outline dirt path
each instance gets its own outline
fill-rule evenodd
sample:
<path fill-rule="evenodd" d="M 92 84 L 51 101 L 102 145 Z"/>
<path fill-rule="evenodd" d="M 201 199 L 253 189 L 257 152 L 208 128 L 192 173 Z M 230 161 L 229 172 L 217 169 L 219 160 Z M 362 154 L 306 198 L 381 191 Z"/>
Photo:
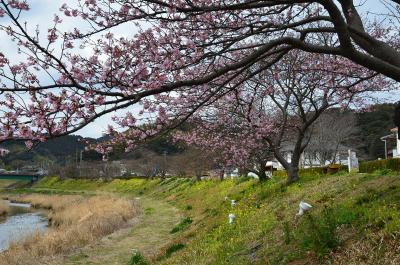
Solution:
<path fill-rule="evenodd" d="M 158 254 L 162 247 L 166 245 L 173 237 L 169 232 L 179 221 L 180 217 L 179 212 L 173 207 L 167 203 L 149 198 L 141 197 L 138 201 L 143 210 L 143 214 L 132 220 L 129 227 L 118 231 L 101 240 L 97 243 L 81 249 L 79 252 L 67 258 L 64 265 L 87 265 L 91 264 L 106 265 L 122 265 L 127 264 L 134 250 L 138 250 L 146 257 L 150 257 Z"/>

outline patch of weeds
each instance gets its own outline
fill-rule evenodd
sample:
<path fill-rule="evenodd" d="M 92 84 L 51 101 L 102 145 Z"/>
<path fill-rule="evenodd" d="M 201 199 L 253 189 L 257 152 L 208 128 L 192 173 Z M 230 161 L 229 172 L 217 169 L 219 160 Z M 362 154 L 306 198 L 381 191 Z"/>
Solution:
<path fill-rule="evenodd" d="M 145 215 L 150 215 L 154 213 L 155 211 L 155 209 L 150 207 L 146 208 L 144 211 Z"/>
<path fill-rule="evenodd" d="M 289 187 L 285 184 L 281 185 L 279 189 L 281 193 L 287 192 L 288 188 Z"/>
<path fill-rule="evenodd" d="M 291 229 L 288 221 L 285 221 L 283 224 L 283 230 L 284 240 L 285 244 L 289 244 L 292 241 L 293 237 Z"/>
<path fill-rule="evenodd" d="M 212 209 L 206 208 L 208 209 L 205 209 L 204 213 L 206 213 L 208 217 L 211 217 L 216 216 L 220 213 L 219 212 L 217 209 L 213 208 Z"/>
<path fill-rule="evenodd" d="M 149 265 L 149 264 L 142 254 L 139 252 L 137 252 L 133 254 L 131 258 L 127 264 L 128 265 Z"/>
<path fill-rule="evenodd" d="M 377 177 L 379 175 L 375 174 L 367 173 L 369 174 L 366 174 L 361 177 L 360 178 L 360 182 L 371 180 Z"/>
<path fill-rule="evenodd" d="M 305 214 L 296 235 L 302 247 L 307 250 L 312 250 L 320 257 L 324 257 L 341 244 L 337 230 L 337 228 L 342 225 L 349 225 L 355 223 L 359 218 L 360 212 L 350 205 L 342 205 L 335 208 L 325 208 L 318 216 L 314 214 L 308 213 Z M 285 236 L 285 243 L 291 239 L 287 236 Z M 290 231 L 285 231 L 285 226 L 284 228 L 285 233 L 290 233 Z"/>
<path fill-rule="evenodd" d="M 192 217 L 186 217 L 182 219 L 179 224 L 178 224 L 169 232 L 172 234 L 182 231 L 186 230 L 188 227 L 193 221 L 191 218 Z"/>
<path fill-rule="evenodd" d="M 377 171 L 376 173 L 383 176 L 386 175 L 392 175 L 394 173 L 391 169 L 385 168 L 386 169 L 377 170 Z"/>
<path fill-rule="evenodd" d="M 334 249 L 339 246 L 340 242 L 338 236 L 336 232 L 338 223 L 337 222 L 333 210 L 329 208 L 325 208 L 319 216 L 315 216 L 309 213 L 304 215 L 298 232 L 298 236 L 300 241 L 301 247 L 307 250 L 313 250 L 318 256 L 323 257 L 330 253 Z"/>
<path fill-rule="evenodd" d="M 238 185 L 244 182 L 246 182 L 252 180 L 253 178 L 249 176 L 243 176 L 239 177 L 235 179 L 235 184 Z"/>
<path fill-rule="evenodd" d="M 184 244 L 180 243 L 176 244 L 174 244 L 169 247 L 166 251 L 165 256 L 168 257 L 169 257 L 174 253 L 184 248 L 185 246 Z"/>
<path fill-rule="evenodd" d="M 192 210 L 193 209 L 192 205 L 186 205 L 185 208 L 185 210 Z"/>
<path fill-rule="evenodd" d="M 368 189 L 366 194 L 363 195 L 357 198 L 355 203 L 357 204 L 355 205 L 360 205 L 369 203 L 377 200 L 385 195 L 385 193 L 381 191 L 377 191 L 373 189 Z"/>
<path fill-rule="evenodd" d="M 259 193 L 257 194 L 258 200 L 263 201 L 266 199 L 271 196 L 271 191 L 266 189 L 261 189 Z"/>

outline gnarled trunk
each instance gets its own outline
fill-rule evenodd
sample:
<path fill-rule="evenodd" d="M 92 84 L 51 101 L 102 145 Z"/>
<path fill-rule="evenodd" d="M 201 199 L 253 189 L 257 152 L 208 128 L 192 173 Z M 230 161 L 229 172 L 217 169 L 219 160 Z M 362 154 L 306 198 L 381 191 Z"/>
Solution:
<path fill-rule="evenodd" d="M 196 181 L 201 181 L 202 180 L 201 177 L 202 179 L 202 174 L 199 172 L 197 172 L 196 175 Z"/>
<path fill-rule="evenodd" d="M 224 175 L 225 171 L 223 170 L 221 170 L 219 176 L 219 180 L 222 181 L 224 180 Z"/>
<path fill-rule="evenodd" d="M 257 174 L 258 177 L 260 182 L 263 182 L 268 180 L 270 178 L 266 175 L 265 170 L 260 170 Z"/>
<path fill-rule="evenodd" d="M 299 170 L 298 165 L 296 166 L 290 165 L 289 168 L 286 169 L 287 171 L 288 176 L 287 181 L 288 184 L 291 184 L 298 181 L 299 179 Z"/>
<path fill-rule="evenodd" d="M 260 182 L 263 182 L 269 179 L 269 178 L 266 174 L 266 162 L 264 160 L 260 159 L 258 162 L 257 171 L 253 173 L 256 173 L 258 177 Z"/>
<path fill-rule="evenodd" d="M 291 184 L 299 180 L 299 171 L 300 155 L 301 153 L 297 150 L 299 149 L 295 149 L 290 164 L 279 151 L 275 151 L 275 156 L 277 159 L 285 169 L 286 170 L 288 175 L 287 182 L 289 184 Z"/>

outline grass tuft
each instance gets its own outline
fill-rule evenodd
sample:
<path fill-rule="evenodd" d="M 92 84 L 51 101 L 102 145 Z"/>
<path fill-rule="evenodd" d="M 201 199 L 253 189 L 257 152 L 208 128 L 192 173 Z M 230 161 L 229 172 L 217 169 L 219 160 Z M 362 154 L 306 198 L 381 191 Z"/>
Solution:
<path fill-rule="evenodd" d="M 169 257 L 174 253 L 184 248 L 185 246 L 185 245 L 181 243 L 176 243 L 178 244 L 174 244 L 167 248 L 165 255 L 167 257 Z"/>
<path fill-rule="evenodd" d="M 133 254 L 131 258 L 127 264 L 128 265 L 149 265 L 149 264 L 142 254 L 139 252 L 137 252 Z"/>
<path fill-rule="evenodd" d="M 169 232 L 172 234 L 180 232 L 186 230 L 193 221 L 191 218 L 192 217 L 186 217 L 182 219 L 179 224 L 178 224 Z"/>

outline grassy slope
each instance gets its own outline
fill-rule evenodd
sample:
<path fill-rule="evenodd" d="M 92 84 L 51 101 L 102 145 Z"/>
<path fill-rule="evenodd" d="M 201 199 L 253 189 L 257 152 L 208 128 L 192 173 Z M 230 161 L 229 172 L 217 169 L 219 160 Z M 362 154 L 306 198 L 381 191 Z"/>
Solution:
<path fill-rule="evenodd" d="M 116 180 L 110 183 L 70 180 L 61 182 L 54 178 L 48 178 L 37 184 L 34 190 L 38 192 L 115 192 L 163 201 L 180 209 L 184 215 L 193 219 L 193 223 L 187 222 L 177 226 L 178 232 L 165 239 L 162 245 L 156 239 L 154 248 L 156 253 L 144 253 L 153 263 L 162 264 L 391 264 L 400 264 L 400 242 L 398 236 L 400 232 L 400 175 L 383 172 L 387 175 L 379 174 L 336 175 L 321 177 L 303 177 L 300 182 L 290 186 L 284 186 L 284 180 L 279 178 L 260 184 L 254 181 L 209 181 L 195 182 L 190 180 L 168 179 L 163 181 L 155 180 Z M 310 214 L 299 218 L 295 217 L 300 199 L 306 201 L 314 205 Z M 233 225 L 226 224 L 228 213 L 234 213 L 237 217 L 237 222 Z M 145 231 L 150 237 L 157 233 L 147 230 L 145 225 L 141 225 L 137 231 Z M 228 201 L 224 200 L 225 195 L 239 203 L 233 209 Z M 166 214 L 159 211 L 155 212 L 149 208 L 148 212 L 153 215 Z M 97 252 L 101 256 L 106 250 Z"/>

